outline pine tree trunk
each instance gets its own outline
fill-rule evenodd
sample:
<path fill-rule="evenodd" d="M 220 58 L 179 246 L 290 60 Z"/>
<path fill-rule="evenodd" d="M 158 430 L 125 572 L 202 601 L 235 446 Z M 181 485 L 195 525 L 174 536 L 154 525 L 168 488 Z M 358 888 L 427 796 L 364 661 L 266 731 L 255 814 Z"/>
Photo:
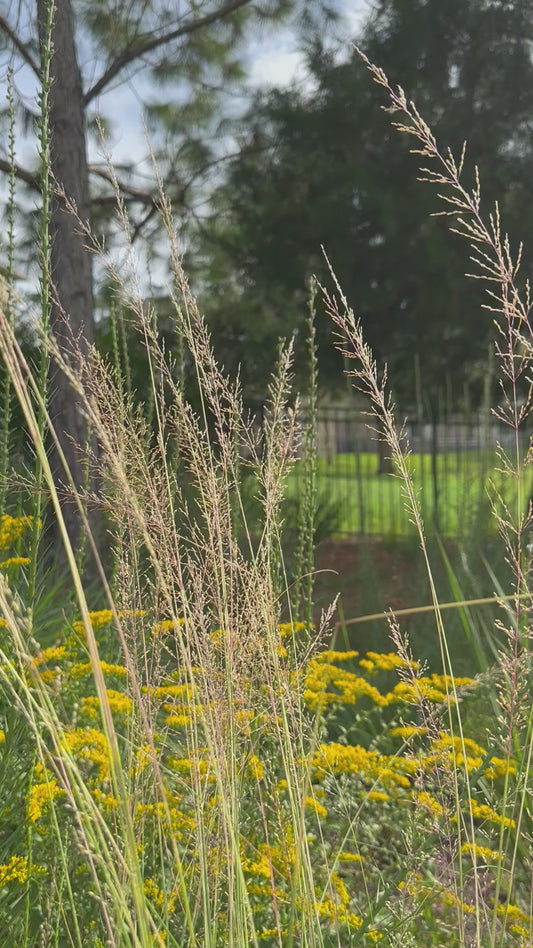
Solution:
<path fill-rule="evenodd" d="M 394 468 L 391 456 L 391 449 L 389 445 L 380 438 L 378 442 L 378 465 L 377 474 L 391 474 L 394 472 Z"/>
<path fill-rule="evenodd" d="M 74 206 L 81 221 L 88 221 L 90 212 L 89 179 L 87 163 L 85 117 L 81 76 L 76 54 L 73 16 L 70 0 L 56 0 L 52 38 L 53 47 L 49 117 L 51 140 L 51 166 L 53 178 Z M 94 315 L 91 256 L 86 247 L 86 240 L 74 215 L 66 209 L 64 199 L 55 194 L 52 202 L 50 226 L 52 244 L 51 255 L 52 283 L 51 329 L 62 351 L 69 356 L 72 352 L 72 338 L 78 339 L 82 355 L 94 338 Z M 50 373 L 50 412 L 76 487 L 81 489 L 86 481 L 83 452 L 88 440 L 87 425 L 78 400 L 64 374 L 52 367 Z M 66 490 L 63 495 L 63 511 L 71 540 L 76 546 L 80 533 L 80 522 L 76 504 L 68 499 Z M 66 484 L 66 475 L 55 451 L 51 458 L 57 484 Z M 39 34 L 43 44 L 47 0 L 38 0 Z"/>

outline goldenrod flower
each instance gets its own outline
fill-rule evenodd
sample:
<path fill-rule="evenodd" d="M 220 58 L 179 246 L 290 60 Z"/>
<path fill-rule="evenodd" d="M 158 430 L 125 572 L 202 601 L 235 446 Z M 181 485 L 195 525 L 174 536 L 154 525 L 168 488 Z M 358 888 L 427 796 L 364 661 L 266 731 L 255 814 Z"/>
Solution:
<path fill-rule="evenodd" d="M 313 797 L 309 796 L 305 796 L 304 803 L 306 808 L 313 811 L 319 818 L 324 819 L 327 817 L 327 809 L 317 800 Z"/>
<path fill-rule="evenodd" d="M 51 802 L 57 797 L 64 794 L 64 790 L 58 785 L 56 780 L 53 776 L 48 781 L 33 785 L 30 790 L 28 797 L 27 813 L 29 822 L 34 823 L 41 817 L 44 811 Z"/>
<path fill-rule="evenodd" d="M 19 539 L 23 534 L 32 525 L 34 517 L 30 516 L 26 516 L 14 518 L 9 515 L 2 515 L 0 518 L 0 550 L 5 550 Z M 39 520 L 39 526 L 41 525 Z"/>
<path fill-rule="evenodd" d="M 264 766 L 260 759 L 255 755 L 251 755 L 248 759 L 248 768 L 252 778 L 258 781 L 262 780 L 264 776 Z"/>
<path fill-rule="evenodd" d="M 516 825 L 514 819 L 502 815 L 487 805 L 479 803 L 471 798 L 470 803 L 471 812 L 473 817 L 479 819 L 499 824 L 505 827 L 514 829 Z"/>
<path fill-rule="evenodd" d="M 27 881 L 29 875 L 28 858 L 25 856 L 14 855 L 7 864 L 0 865 L 0 888 L 11 881 L 15 881 L 23 883 Z M 32 863 L 31 870 L 31 874 L 44 874 L 46 871 L 44 867 Z"/>
<path fill-rule="evenodd" d="M 92 665 L 89 661 L 88 663 L 80 663 L 73 665 L 69 672 L 69 677 L 75 679 L 93 675 L 93 669 Z M 124 666 L 112 664 L 110 664 L 102 660 L 99 663 L 99 667 L 104 674 L 111 675 L 115 675 L 123 678 L 127 677 L 127 670 Z"/>
<path fill-rule="evenodd" d="M 37 667 L 43 664 L 48 664 L 52 662 L 56 662 L 61 660 L 67 658 L 69 654 L 65 646 L 61 646 L 57 647 L 50 647 L 40 651 L 33 659 L 33 666 Z"/>
<path fill-rule="evenodd" d="M 21 566 L 25 566 L 29 565 L 30 561 L 29 557 L 12 557 L 4 561 L 0 562 L 0 569 L 5 570 Z"/>
<path fill-rule="evenodd" d="M 130 714 L 133 708 L 133 702 L 131 698 L 121 692 L 107 688 L 106 693 L 109 706 L 111 711 L 117 714 Z M 100 702 L 99 698 L 95 696 L 90 696 L 82 699 L 81 706 L 81 711 L 94 719 L 98 717 Z"/>

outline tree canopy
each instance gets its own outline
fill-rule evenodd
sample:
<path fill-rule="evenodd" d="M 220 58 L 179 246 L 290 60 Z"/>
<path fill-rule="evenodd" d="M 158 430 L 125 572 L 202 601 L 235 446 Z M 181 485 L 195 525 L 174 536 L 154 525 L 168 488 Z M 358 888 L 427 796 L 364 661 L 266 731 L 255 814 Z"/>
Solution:
<path fill-rule="evenodd" d="M 151 119 L 161 120 L 170 133 L 174 147 L 166 147 L 161 172 L 167 196 L 182 215 L 193 206 L 194 187 L 218 156 L 209 143 L 228 84 L 243 77 L 242 40 L 248 30 L 308 8 L 297 0 L 196 0 L 178 5 L 160 0 L 148 2 L 117 0 L 23 0 L 0 10 L 0 53 L 5 61 L 16 66 L 12 103 L 2 116 L 8 125 L 15 117 L 30 129 L 36 121 L 35 156 L 26 167 L 15 162 L 13 154 L 0 155 L 0 172 L 14 175 L 34 193 L 44 194 L 40 228 L 48 231 L 42 275 L 49 284 L 47 309 L 51 328 L 60 347 L 69 354 L 69 338 L 80 340 L 81 351 L 94 340 L 94 293 L 88 227 L 105 227 L 116 203 L 116 188 L 132 214 L 132 236 L 137 238 L 157 215 L 159 191 L 154 179 L 141 187 L 136 177 L 136 158 L 119 169 L 111 169 L 106 162 L 88 164 L 88 141 L 95 132 L 95 109 L 102 95 L 142 70 L 163 87 L 168 100 L 151 108 Z M 86 445 L 88 435 L 82 411 L 63 373 L 52 373 L 50 388 L 51 413 L 76 487 L 85 481 L 84 466 L 75 445 Z M 19 90 L 19 69 L 34 76 L 37 107 L 33 109 Z M 327 14 L 327 5 L 318 0 L 310 6 Z M 64 477 L 61 463 L 57 463 L 57 477 Z M 71 529 L 76 537 L 75 513 Z"/>
<path fill-rule="evenodd" d="M 278 335 L 300 334 L 305 316 L 306 279 L 312 273 L 329 280 L 322 252 L 323 246 L 378 358 L 391 364 L 397 392 L 405 399 L 412 398 L 414 356 L 421 355 L 423 391 L 430 393 L 451 380 L 457 395 L 466 376 L 482 384 L 492 323 L 477 285 L 461 278 L 468 266 L 468 250 L 449 233 L 446 218 L 430 216 L 441 208 L 434 189 L 417 180 L 417 156 L 409 155 L 409 145 L 391 126 L 391 117 L 380 111 L 381 96 L 356 51 L 342 62 L 317 39 L 309 54 L 309 81 L 306 90 L 275 89 L 258 97 L 250 111 L 248 137 L 217 196 L 219 217 L 209 236 L 206 303 L 217 341 L 229 363 L 242 363 L 242 375 L 251 400 L 261 388 L 267 351 L 274 352 Z M 369 58 L 383 67 L 393 82 L 399 81 L 438 136 L 459 158 L 465 138 L 467 145 L 464 182 L 474 184 L 474 165 L 478 165 L 486 211 L 498 198 L 504 226 L 514 238 L 533 245 L 533 214 L 529 211 L 533 161 L 532 58 L 533 4 L 500 0 L 380 0 L 357 41 Z M 327 322 L 319 317 L 318 328 L 323 385 L 338 385 L 341 377 Z M 208 287 L 219 287 L 213 298 Z"/>

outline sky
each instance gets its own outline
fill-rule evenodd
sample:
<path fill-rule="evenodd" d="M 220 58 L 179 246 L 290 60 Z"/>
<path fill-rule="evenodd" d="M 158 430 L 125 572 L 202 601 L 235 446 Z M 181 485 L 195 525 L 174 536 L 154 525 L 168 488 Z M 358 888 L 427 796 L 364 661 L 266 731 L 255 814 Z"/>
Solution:
<path fill-rule="evenodd" d="M 143 121 L 143 102 L 156 98 L 158 94 L 164 99 L 167 91 L 159 92 L 150 82 L 146 71 L 141 71 L 128 80 L 118 79 L 115 88 L 111 88 L 94 101 L 94 112 L 99 112 L 110 120 L 110 133 L 104 146 L 94 139 L 89 142 L 89 162 L 103 164 L 106 153 L 115 164 L 134 162 L 136 167 L 134 184 L 150 187 L 153 180 L 148 143 Z M 287 28 L 272 30 L 267 27 L 257 36 L 248 42 L 245 52 L 248 68 L 247 88 L 250 96 L 256 89 L 289 86 L 295 82 L 301 89 L 310 81 L 306 73 L 304 57 L 299 48 L 299 37 L 295 29 Z M 346 35 L 346 44 L 341 40 L 337 47 L 339 59 L 350 54 L 350 42 L 359 30 L 372 5 L 372 0 L 336 0 L 342 16 L 342 35 Z M 35 77 L 30 69 L 16 60 L 15 82 L 17 91 L 24 99 L 28 107 L 36 110 L 37 85 Z M 18 135 L 16 161 L 32 171 L 36 166 L 35 137 L 29 133 L 26 137 Z M 0 65 L 0 88 L 5 98 L 6 82 L 6 59 Z M 6 193 L 6 179 L 0 175 L 0 204 Z M 9 10 L 7 15 L 10 22 L 16 23 L 16 15 Z M 81 61 L 86 51 L 78 48 Z M 0 264 L 4 254 L 0 245 Z"/>
<path fill-rule="evenodd" d="M 247 44 L 246 56 L 249 66 L 248 87 L 250 91 L 271 86 L 288 86 L 295 82 L 303 86 L 306 82 L 306 73 L 303 54 L 299 49 L 299 38 L 295 31 L 287 28 L 274 31 L 266 29 L 265 34 Z M 146 154 L 145 135 L 142 117 L 142 101 L 154 97 L 155 91 L 147 79 L 141 74 L 132 81 L 120 85 L 103 95 L 94 105 L 111 118 L 114 126 L 111 140 L 106 142 L 116 162 L 131 160 L 133 154 Z M 349 55 L 349 43 L 356 34 L 372 5 L 371 0 L 339 0 L 346 37 L 346 55 Z M 97 160 L 98 156 L 94 149 L 89 159 Z"/>

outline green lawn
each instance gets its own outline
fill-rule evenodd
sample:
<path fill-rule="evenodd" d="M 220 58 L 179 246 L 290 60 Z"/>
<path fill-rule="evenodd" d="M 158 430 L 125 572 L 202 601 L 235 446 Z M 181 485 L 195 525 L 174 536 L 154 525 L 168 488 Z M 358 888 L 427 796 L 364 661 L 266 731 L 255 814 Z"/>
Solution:
<path fill-rule="evenodd" d="M 505 480 L 497 464 L 496 453 L 466 452 L 440 453 L 434 463 L 430 453 L 411 454 L 410 463 L 426 527 L 430 532 L 436 527 L 441 535 L 453 537 L 462 536 L 473 529 L 495 531 L 496 527 L 490 508 L 489 496 L 500 495 L 510 507 L 515 518 L 518 504 L 520 511 L 524 511 L 533 486 L 530 476 L 520 484 L 520 498 L 516 485 L 508 476 Z M 375 453 L 351 453 L 319 458 L 317 486 L 320 504 L 324 509 L 335 508 L 335 533 L 401 536 L 415 532 L 405 505 L 404 493 L 401 481 L 395 476 L 377 473 L 378 459 Z M 302 493 L 304 471 L 299 461 L 288 479 L 288 497 L 295 499 Z"/>

